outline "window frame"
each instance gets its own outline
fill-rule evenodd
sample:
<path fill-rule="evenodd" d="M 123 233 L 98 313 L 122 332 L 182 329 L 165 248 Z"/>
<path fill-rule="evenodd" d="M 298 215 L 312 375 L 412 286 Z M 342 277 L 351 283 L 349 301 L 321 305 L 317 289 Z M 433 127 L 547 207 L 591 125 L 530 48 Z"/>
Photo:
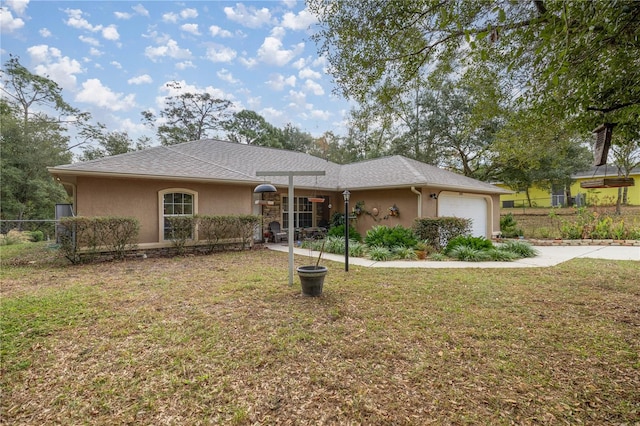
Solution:
<path fill-rule="evenodd" d="M 294 212 L 293 210 L 294 219 L 294 229 L 313 227 L 315 222 L 315 213 L 314 204 L 310 202 L 306 196 L 294 196 Z M 288 229 L 288 196 L 282 196 L 282 224 L 283 229 Z M 301 214 L 305 216 L 310 214 L 310 217 L 308 221 L 309 226 L 299 227 Z M 306 219 L 304 223 L 307 223 Z M 295 226 L 296 223 L 299 226 Z"/>
<path fill-rule="evenodd" d="M 178 216 L 190 216 L 192 217 L 198 214 L 198 192 L 187 188 L 167 188 L 162 190 L 158 191 L 158 238 L 159 242 L 167 242 L 172 240 L 170 239 L 165 239 L 165 217 Z M 192 197 L 191 214 L 174 214 L 165 215 L 165 196 L 169 194 L 178 194 L 189 195 Z M 192 238 L 193 240 L 197 240 L 197 229 L 195 229 Z"/>

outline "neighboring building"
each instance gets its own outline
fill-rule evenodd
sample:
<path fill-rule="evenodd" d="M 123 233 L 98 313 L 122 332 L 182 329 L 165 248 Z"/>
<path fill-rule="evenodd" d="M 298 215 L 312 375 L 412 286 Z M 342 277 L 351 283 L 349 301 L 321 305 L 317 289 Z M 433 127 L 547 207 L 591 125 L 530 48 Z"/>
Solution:
<path fill-rule="evenodd" d="M 581 182 L 607 177 L 617 177 L 617 166 L 608 165 L 595 167 L 588 171 L 578 173 L 572 176 L 574 180 L 570 188 L 573 205 L 600 204 L 610 204 L 616 202 L 618 195 L 618 188 L 581 188 Z M 554 187 L 551 191 L 533 186 L 528 191 L 534 207 L 558 207 L 568 205 L 565 186 Z M 524 190 L 518 191 L 514 189 L 514 193 L 501 195 L 501 207 L 506 208 L 528 206 L 527 196 Z M 640 205 L 640 168 L 634 168 L 629 177 L 634 180 L 634 186 L 627 186 L 627 204 L 632 205 Z M 495 183 L 495 185 L 505 189 L 512 189 L 501 183 Z"/>
<path fill-rule="evenodd" d="M 270 221 L 277 221 L 286 229 L 290 222 L 287 212 L 288 177 L 256 178 L 257 171 L 325 171 L 325 177 L 299 176 L 294 178 L 295 195 L 293 224 L 298 229 L 328 224 L 333 212 L 344 212 L 343 190 L 351 191 L 350 205 L 354 207 L 360 202 L 369 214 L 359 215 L 354 224 L 361 234 L 376 224 L 411 226 L 416 217 L 458 216 L 473 219 L 473 234 L 489 237 L 499 231 L 500 196 L 511 191 L 400 156 L 393 156 L 345 165 L 336 164 L 304 153 L 212 140 L 201 140 L 170 146 L 161 146 L 95 160 L 48 168 L 51 175 L 64 186 L 72 199 L 74 214 L 81 216 L 130 216 L 138 218 L 141 226 L 139 239 L 141 247 L 161 247 L 170 244 L 165 238 L 167 227 L 165 218 L 172 215 L 192 215 L 263 214 L 265 229 Z M 254 187 L 266 180 L 277 187 L 278 193 L 262 195 L 253 193 Z M 310 197 L 324 197 L 323 203 L 310 203 Z M 392 215 L 389 209 L 396 206 L 399 215 Z M 256 239 L 263 237 L 258 232 Z"/>

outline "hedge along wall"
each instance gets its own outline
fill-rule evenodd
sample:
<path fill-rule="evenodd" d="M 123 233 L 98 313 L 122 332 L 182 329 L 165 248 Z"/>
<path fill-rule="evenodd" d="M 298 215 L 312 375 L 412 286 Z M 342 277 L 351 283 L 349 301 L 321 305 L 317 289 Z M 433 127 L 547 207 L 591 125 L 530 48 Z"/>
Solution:
<path fill-rule="evenodd" d="M 120 259 L 124 257 L 126 252 L 137 248 L 140 225 L 136 218 L 128 217 L 67 217 L 61 219 L 58 226 L 58 232 L 61 253 L 74 264 L 80 262 L 81 256 L 90 258 L 95 256 L 99 253 L 111 253 L 115 258 Z M 213 216 L 175 217 L 170 219 L 172 230 L 171 242 L 178 252 L 183 253 L 188 243 L 205 246 L 207 251 L 212 251 L 216 245 L 230 242 L 240 243 L 243 249 L 251 244 L 255 229 L 260 224 L 260 217 L 253 215 L 229 215 L 227 216 Z M 196 235 L 199 240 L 192 240 Z"/>
<path fill-rule="evenodd" d="M 197 215 L 192 217 L 186 216 L 168 218 L 172 229 L 172 236 L 171 241 L 179 253 L 183 253 L 186 248 L 187 243 L 195 234 L 199 242 L 203 243 L 209 253 L 213 251 L 214 247 L 222 243 L 234 242 L 239 242 L 243 249 L 252 242 L 254 233 L 261 220 L 260 216 L 252 215 L 223 215 L 219 216 Z"/>
<path fill-rule="evenodd" d="M 415 233 L 418 238 L 425 241 L 439 251 L 446 246 L 449 240 L 461 235 L 469 235 L 471 228 L 471 219 L 452 217 L 439 217 L 437 218 L 419 218 L 415 219 L 413 227 Z"/>
<path fill-rule="evenodd" d="M 113 217 L 65 217 L 60 220 L 58 228 L 60 247 L 62 254 L 73 263 L 79 263 L 81 254 L 94 255 L 101 251 L 111 252 L 114 257 L 119 259 L 123 258 L 126 252 L 136 248 L 140 226 L 137 218 L 127 217 Z"/>

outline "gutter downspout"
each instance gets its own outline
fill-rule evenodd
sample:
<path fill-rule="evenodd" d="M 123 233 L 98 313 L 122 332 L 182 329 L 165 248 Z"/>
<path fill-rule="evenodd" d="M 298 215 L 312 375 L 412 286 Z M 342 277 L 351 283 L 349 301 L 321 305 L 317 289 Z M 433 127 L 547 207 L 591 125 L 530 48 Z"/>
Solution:
<path fill-rule="evenodd" d="M 413 186 L 411 188 L 411 192 L 412 192 L 418 196 L 418 204 L 417 215 L 420 219 L 422 216 L 422 193 L 419 191 Z"/>

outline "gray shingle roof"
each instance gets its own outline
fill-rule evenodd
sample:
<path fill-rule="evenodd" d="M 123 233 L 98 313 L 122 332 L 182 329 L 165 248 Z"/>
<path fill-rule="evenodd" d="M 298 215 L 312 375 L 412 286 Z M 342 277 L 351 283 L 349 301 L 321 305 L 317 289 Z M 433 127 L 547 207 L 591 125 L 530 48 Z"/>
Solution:
<path fill-rule="evenodd" d="M 263 180 L 255 175 L 257 171 L 326 171 L 326 176 L 295 176 L 295 187 L 331 190 L 387 188 L 402 186 L 431 186 L 446 189 L 464 190 L 488 193 L 505 193 L 509 192 L 498 187 L 398 155 L 344 165 L 334 163 L 303 153 L 208 139 L 165 147 L 161 146 L 114 156 L 49 168 L 51 174 L 72 175 L 77 174 L 164 178 L 172 178 L 243 183 L 255 183 Z M 270 177 L 266 179 L 276 185 L 284 186 L 288 184 L 288 177 Z"/>

